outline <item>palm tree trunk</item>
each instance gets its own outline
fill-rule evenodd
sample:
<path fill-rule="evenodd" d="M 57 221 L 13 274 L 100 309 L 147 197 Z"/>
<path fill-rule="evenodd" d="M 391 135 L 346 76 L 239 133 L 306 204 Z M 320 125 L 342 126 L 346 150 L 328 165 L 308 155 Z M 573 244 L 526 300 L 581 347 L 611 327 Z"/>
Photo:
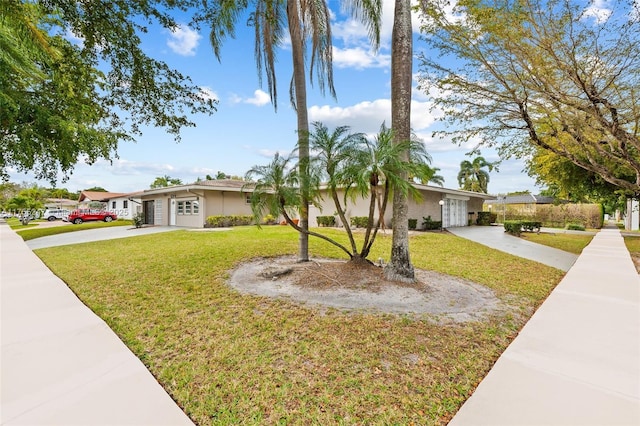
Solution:
<path fill-rule="evenodd" d="M 394 143 L 411 140 L 411 128 L 410 124 L 411 112 L 412 55 L 412 38 L 411 7 L 410 0 L 395 0 L 394 21 L 392 37 L 391 95 L 392 111 L 392 127 L 394 134 Z M 385 269 L 385 275 L 387 279 L 398 281 L 411 282 L 415 281 L 414 269 L 410 260 L 408 230 L 408 202 L 407 195 L 396 189 L 393 193 L 393 227 L 391 254 L 390 262 Z M 404 152 L 404 159 L 408 161 L 408 153 Z"/>
<path fill-rule="evenodd" d="M 309 130 L 306 91 L 306 84 L 303 42 L 303 35 L 301 29 L 301 22 L 298 9 L 298 2 L 294 0 L 287 0 L 287 16 L 292 48 L 293 70 L 293 86 L 295 98 L 295 106 L 297 117 L 298 143 L 299 149 L 298 153 L 300 166 L 301 188 L 300 225 L 303 231 L 308 231 L 309 207 Z M 308 232 L 299 232 L 299 261 L 304 262 L 309 260 L 308 251 Z"/>

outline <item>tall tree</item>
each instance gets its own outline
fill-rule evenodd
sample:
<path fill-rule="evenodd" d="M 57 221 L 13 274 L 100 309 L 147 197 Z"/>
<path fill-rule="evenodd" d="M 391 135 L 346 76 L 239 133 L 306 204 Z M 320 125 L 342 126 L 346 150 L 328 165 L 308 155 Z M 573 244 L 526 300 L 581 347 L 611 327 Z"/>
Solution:
<path fill-rule="evenodd" d="M 215 2 L 212 10 L 204 11 L 203 17 L 208 20 L 212 27 L 210 38 L 216 56 L 220 59 L 220 49 L 223 39 L 228 35 L 234 35 L 236 21 L 247 8 L 251 10 L 250 24 L 255 28 L 255 46 L 254 50 L 260 81 L 263 69 L 267 77 L 267 84 L 272 103 L 277 109 L 277 89 L 275 68 L 276 52 L 283 40 L 284 26 L 286 21 L 290 40 L 293 68 L 293 76 L 290 88 L 290 101 L 297 114 L 298 152 L 300 172 L 301 197 L 300 210 L 300 226 L 304 231 L 308 230 L 309 184 L 308 176 L 309 150 L 308 136 L 309 130 L 307 101 L 306 58 L 310 56 L 309 69 L 309 79 L 312 84 L 315 71 L 320 90 L 324 93 L 326 83 L 331 95 L 336 96 L 333 82 L 330 13 L 325 0 L 313 0 L 309 1 L 297 0 L 276 1 L 268 0 L 254 0 L 250 2 Z M 362 21 L 367 27 L 374 46 L 378 47 L 381 4 L 381 0 L 353 0 L 343 2 L 343 7 Z M 308 261 L 308 232 L 301 232 L 299 243 L 299 261 Z"/>
<path fill-rule="evenodd" d="M 493 170 L 496 164 L 486 161 L 482 156 L 478 156 L 471 161 L 467 160 L 463 160 L 460 164 L 460 170 L 457 177 L 460 188 L 464 190 L 484 193 L 488 193 L 488 184 L 490 179 L 489 172 Z M 487 172 L 484 168 L 488 168 Z"/>
<path fill-rule="evenodd" d="M 421 58 L 424 74 L 421 85 L 434 96 L 435 106 L 444 110 L 443 119 L 448 122 L 447 131 L 458 142 L 473 141 L 485 146 L 496 146 L 503 157 L 518 156 L 526 159 L 531 153 L 531 146 L 543 149 L 566 159 L 577 166 L 599 176 L 605 181 L 632 194 L 640 191 L 640 9 L 637 2 L 614 0 L 600 4 L 559 0 L 534 0 L 526 2 L 511 0 L 464 0 L 451 9 L 445 0 L 425 0 L 420 3 L 427 17 L 424 40 L 437 55 Z"/>
<path fill-rule="evenodd" d="M 0 173 L 6 177 L 9 168 L 34 171 L 37 177 L 55 182 L 59 173 L 66 179 L 77 162 L 83 159 L 90 164 L 101 158 L 110 159 L 116 156 L 118 142 L 130 140 L 139 133 L 142 125 L 163 126 L 179 140 L 179 132 L 183 127 L 195 125 L 188 118 L 189 113 L 211 113 L 216 110 L 214 102 L 201 94 L 200 88 L 193 85 L 189 79 L 162 62 L 152 59 L 141 50 L 139 34 L 146 31 L 145 24 L 158 23 L 169 30 L 177 25 L 171 16 L 174 7 L 183 8 L 186 3 L 161 0 L 134 2 L 126 0 L 97 0 L 89 2 L 70 0 L 44 0 L 29 2 L 18 0 L 4 0 L 0 8 Z M 68 31 L 82 39 L 82 44 L 73 44 L 66 39 Z"/>
<path fill-rule="evenodd" d="M 391 126 L 394 133 L 394 144 L 401 144 L 411 139 L 411 106 L 413 50 L 411 11 L 411 0 L 395 0 L 394 17 L 392 36 L 391 94 L 391 109 L 392 121 Z M 385 276 L 390 280 L 411 282 L 415 280 L 414 269 L 410 259 L 408 229 L 408 205 L 407 194 L 400 191 L 393 191 L 393 231 L 390 261 L 385 268 Z M 402 159 L 408 161 L 408 152 L 404 152 Z M 408 180 L 408 175 L 404 175 L 404 179 Z"/>

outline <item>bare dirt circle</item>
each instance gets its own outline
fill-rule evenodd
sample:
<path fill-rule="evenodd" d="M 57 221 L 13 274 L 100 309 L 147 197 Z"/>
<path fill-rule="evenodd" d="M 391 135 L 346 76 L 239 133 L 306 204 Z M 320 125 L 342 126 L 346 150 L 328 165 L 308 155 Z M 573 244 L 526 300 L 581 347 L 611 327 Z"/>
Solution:
<path fill-rule="evenodd" d="M 317 259 L 301 263 L 292 256 L 273 258 L 259 258 L 242 264 L 230 273 L 229 285 L 242 293 L 284 299 L 313 306 L 343 310 L 398 314 L 431 314 L 437 319 L 457 322 L 478 321 L 489 315 L 504 311 L 505 306 L 491 289 L 461 278 L 426 270 L 415 270 L 416 282 L 409 284 L 385 280 L 382 268 L 374 265 L 355 264 L 342 260 Z"/>

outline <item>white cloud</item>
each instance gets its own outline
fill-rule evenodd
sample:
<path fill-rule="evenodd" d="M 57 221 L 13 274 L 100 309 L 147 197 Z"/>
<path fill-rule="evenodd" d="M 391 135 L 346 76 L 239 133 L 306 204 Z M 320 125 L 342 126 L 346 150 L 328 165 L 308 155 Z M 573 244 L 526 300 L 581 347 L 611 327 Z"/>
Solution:
<path fill-rule="evenodd" d="M 359 47 L 342 49 L 334 46 L 333 49 L 333 64 L 339 68 L 353 68 L 361 70 L 367 68 L 386 68 L 390 67 L 391 61 L 391 56 L 387 54 L 377 54 L 369 50 Z"/>
<path fill-rule="evenodd" d="M 594 18 L 597 24 L 601 24 L 607 21 L 612 14 L 612 10 L 609 8 L 606 0 L 594 0 L 590 5 L 590 6 L 585 9 L 584 14 L 585 18 Z"/>
<path fill-rule="evenodd" d="M 167 44 L 174 53 L 184 56 L 195 56 L 195 51 L 199 43 L 200 36 L 197 31 L 195 31 L 184 25 L 178 25 L 172 30 L 171 30 Z"/>
<path fill-rule="evenodd" d="M 391 126 L 391 103 L 390 99 L 378 99 L 373 101 L 366 101 L 347 107 L 334 107 L 326 105 L 322 106 L 313 106 L 309 108 L 309 113 L 310 121 L 319 121 L 331 128 L 332 127 L 347 125 L 354 131 L 372 134 L 377 133 L 382 123 L 385 122 L 387 126 Z M 414 131 L 424 130 L 434 123 L 434 115 L 429 112 L 430 103 L 412 100 L 412 114 L 411 126 Z"/>
<path fill-rule="evenodd" d="M 263 106 L 271 102 L 271 100 L 269 94 L 259 89 L 254 91 L 254 96 L 251 98 L 245 99 L 244 102 L 247 103 L 258 106 Z"/>

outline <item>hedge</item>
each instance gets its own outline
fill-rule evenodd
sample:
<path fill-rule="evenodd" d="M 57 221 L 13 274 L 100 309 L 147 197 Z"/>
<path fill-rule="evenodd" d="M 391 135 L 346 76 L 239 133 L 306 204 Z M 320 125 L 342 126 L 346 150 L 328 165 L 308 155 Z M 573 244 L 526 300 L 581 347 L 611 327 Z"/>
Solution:
<path fill-rule="evenodd" d="M 483 212 L 478 212 L 478 216 L 476 220 L 477 225 L 484 226 L 488 226 L 497 221 L 497 215 L 496 213 L 481 211 Z"/>
<path fill-rule="evenodd" d="M 442 221 L 433 221 L 430 216 L 426 217 L 423 217 L 422 227 L 426 230 L 438 230 L 442 228 Z"/>
<path fill-rule="evenodd" d="M 366 216 L 354 216 L 350 218 L 350 222 L 351 226 L 353 226 L 357 228 L 365 228 L 367 227 L 369 218 Z"/>
<path fill-rule="evenodd" d="M 317 216 L 317 222 L 318 226 L 326 226 L 324 227 L 331 226 L 335 226 L 336 220 L 335 221 L 335 216 Z"/>
<path fill-rule="evenodd" d="M 216 215 L 212 216 L 207 216 L 204 226 L 205 228 L 226 227 L 249 225 L 254 222 L 254 217 L 250 215 Z"/>

